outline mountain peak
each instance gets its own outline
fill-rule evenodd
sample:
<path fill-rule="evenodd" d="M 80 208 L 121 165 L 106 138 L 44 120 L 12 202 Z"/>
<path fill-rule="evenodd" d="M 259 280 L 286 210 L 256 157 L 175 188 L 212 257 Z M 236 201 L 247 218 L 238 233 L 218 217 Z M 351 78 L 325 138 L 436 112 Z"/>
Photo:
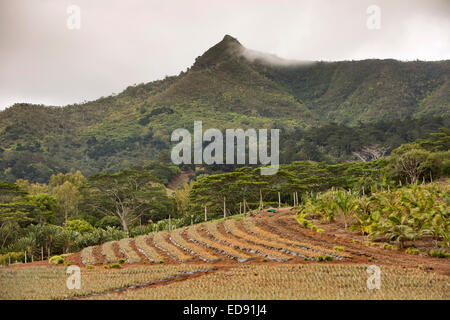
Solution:
<path fill-rule="evenodd" d="M 226 34 L 222 40 L 218 43 L 209 49 L 201 56 L 197 58 L 192 69 L 198 69 L 215 65 L 231 57 L 236 57 L 240 56 L 245 49 L 237 39 L 227 34 Z"/>
<path fill-rule="evenodd" d="M 224 42 L 230 44 L 234 43 L 235 44 L 241 45 L 239 41 L 235 38 L 227 34 L 226 34 L 222 40 L 221 42 Z"/>

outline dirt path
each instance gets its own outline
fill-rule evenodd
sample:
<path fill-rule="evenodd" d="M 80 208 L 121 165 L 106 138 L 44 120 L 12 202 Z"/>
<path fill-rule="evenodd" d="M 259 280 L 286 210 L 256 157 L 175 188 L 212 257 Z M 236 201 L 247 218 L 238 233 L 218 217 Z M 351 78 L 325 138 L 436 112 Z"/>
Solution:
<path fill-rule="evenodd" d="M 200 269 L 190 272 L 186 272 L 173 275 L 166 278 L 151 281 L 144 283 L 122 287 L 101 292 L 97 292 L 93 293 L 83 296 L 78 296 L 67 299 L 68 300 L 79 300 L 88 299 L 95 296 L 102 296 L 110 294 L 118 295 L 119 299 L 120 295 L 126 291 L 135 290 L 145 288 L 162 286 L 171 284 L 177 282 L 185 281 L 191 279 L 203 276 L 221 270 L 227 270 L 223 268 L 211 267 L 213 268 L 206 268 Z"/>

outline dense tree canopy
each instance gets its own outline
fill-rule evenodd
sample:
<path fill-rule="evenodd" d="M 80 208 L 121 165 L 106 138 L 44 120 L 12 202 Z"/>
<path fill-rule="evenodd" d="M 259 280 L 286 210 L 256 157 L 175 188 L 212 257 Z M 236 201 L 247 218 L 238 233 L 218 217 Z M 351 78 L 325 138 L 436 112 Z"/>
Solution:
<path fill-rule="evenodd" d="M 127 169 L 114 174 L 100 174 L 90 177 L 87 184 L 84 189 L 83 208 L 92 212 L 99 212 L 107 216 L 115 216 L 120 219 L 123 229 L 127 232 L 130 224 L 143 217 L 158 220 L 164 217 L 165 213 L 172 213 L 173 207 L 173 202 L 169 201 L 164 186 L 156 182 L 157 180 L 149 170 L 140 170 Z M 161 210 L 165 205 L 169 207 L 162 211 Z"/>

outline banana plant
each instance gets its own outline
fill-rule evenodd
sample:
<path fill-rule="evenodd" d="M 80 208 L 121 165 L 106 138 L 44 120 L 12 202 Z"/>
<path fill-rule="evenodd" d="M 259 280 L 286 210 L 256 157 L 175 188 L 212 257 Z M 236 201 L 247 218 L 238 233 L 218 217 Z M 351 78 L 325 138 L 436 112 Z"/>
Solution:
<path fill-rule="evenodd" d="M 354 216 L 358 223 L 350 227 L 350 230 L 353 231 L 359 230 L 363 236 L 366 235 L 368 236 L 372 231 L 372 225 L 378 221 L 379 217 L 379 213 L 375 211 L 376 212 L 371 212 L 370 208 L 372 201 L 370 198 L 363 196 L 356 200 L 356 204 Z"/>
<path fill-rule="evenodd" d="M 407 216 L 400 217 L 400 218 L 394 215 L 391 215 L 381 223 L 378 225 L 376 235 L 383 235 L 387 237 L 391 241 L 398 241 L 402 249 L 404 246 L 404 241 L 409 240 L 416 240 L 419 236 L 417 232 L 412 228 Z"/>

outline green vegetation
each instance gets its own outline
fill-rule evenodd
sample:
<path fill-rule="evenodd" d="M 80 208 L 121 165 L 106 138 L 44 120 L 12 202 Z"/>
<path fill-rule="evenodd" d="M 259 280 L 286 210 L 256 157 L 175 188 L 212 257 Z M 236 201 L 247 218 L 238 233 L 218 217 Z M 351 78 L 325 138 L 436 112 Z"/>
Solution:
<path fill-rule="evenodd" d="M 207 175 L 203 169 L 197 170 L 196 175 L 189 183 L 176 190 L 174 196 L 168 196 L 160 177 L 177 177 L 180 173 L 180 168 L 158 164 L 129 168 L 116 173 L 105 173 L 94 175 L 86 179 L 80 172 L 52 175 L 48 183 L 32 183 L 22 179 L 13 184 L 5 182 L 0 183 L 0 254 L 23 252 L 36 260 L 79 250 L 111 241 L 173 229 L 204 221 L 205 205 L 208 219 L 223 219 L 224 201 L 226 214 L 240 220 L 245 212 L 269 206 L 277 206 L 279 197 L 282 205 L 292 205 L 295 194 L 300 194 L 297 219 L 303 226 L 320 233 L 325 231 L 313 224 L 312 219 L 319 217 L 323 222 L 342 221 L 345 228 L 371 238 L 381 238 L 386 242 L 384 249 L 394 249 L 389 242 L 397 242 L 402 248 L 405 242 L 431 236 L 435 241 L 437 249 L 447 250 L 449 242 L 448 205 L 449 199 L 448 182 L 431 182 L 448 176 L 449 170 L 448 153 L 450 130 L 442 130 L 427 140 L 419 140 L 395 149 L 390 157 L 366 162 L 347 162 L 336 164 L 308 161 L 297 161 L 287 165 L 281 165 L 276 175 L 260 176 L 260 169 L 255 167 L 241 167 L 232 172 Z M 364 242 L 368 245 L 375 244 L 368 239 Z"/>
<path fill-rule="evenodd" d="M 86 179 L 80 172 L 52 175 L 48 184 L 32 183 L 26 180 L 20 179 L 14 184 L 0 181 L 0 251 L 2 264 L 19 261 L 24 263 L 26 251 L 29 260 L 51 259 L 59 264 L 64 263 L 51 255 L 77 251 L 86 247 L 124 238 L 130 235 L 139 235 L 167 229 L 169 215 L 173 216 L 170 223 L 174 226 L 184 224 L 185 219 L 176 216 L 175 201 L 167 196 L 166 190 L 160 183 L 160 177 L 167 176 L 173 177 L 179 174 L 179 168 L 156 164 L 138 168 L 130 169 L 114 174 L 95 175 Z M 121 203 L 122 212 L 115 210 L 117 203 Z M 139 226 L 142 221 L 145 225 Z"/>
<path fill-rule="evenodd" d="M 66 222 L 64 228 L 71 231 L 80 233 L 81 234 L 92 232 L 95 229 L 89 223 L 83 220 L 71 220 Z"/>
<path fill-rule="evenodd" d="M 281 203 L 293 203 L 293 192 L 297 191 L 301 193 L 322 191 L 332 187 L 339 186 L 345 188 L 356 187 L 361 188 L 369 184 L 376 185 L 380 175 L 380 170 L 386 165 L 386 158 L 371 162 L 359 163 L 346 163 L 331 165 L 309 161 L 300 161 L 287 165 L 281 165 L 277 174 L 269 176 L 261 176 L 259 168 L 244 167 L 228 173 L 200 176 L 192 188 L 189 200 L 189 207 L 191 212 L 199 213 L 195 221 L 201 221 L 201 213 L 204 209 L 204 205 L 208 205 L 208 215 L 211 211 L 211 217 L 218 217 L 223 211 L 223 201 L 226 197 L 228 215 L 239 214 L 240 203 L 246 203 L 246 208 L 254 209 L 258 208 L 261 193 L 266 204 L 278 204 L 278 192 L 281 192 Z"/>
<path fill-rule="evenodd" d="M 450 130 L 446 129 L 442 129 L 439 133 L 431 134 L 431 138 L 427 140 L 419 140 L 413 143 L 403 145 L 393 151 L 390 157 L 389 165 L 390 173 L 393 178 L 405 183 L 413 183 L 421 180 L 431 180 L 435 177 L 448 176 L 450 172 Z"/>
<path fill-rule="evenodd" d="M 261 176 L 259 169 L 246 167 L 237 169 L 233 172 L 198 176 L 197 181 L 190 187 L 189 198 L 183 202 L 188 211 L 196 213 L 194 222 L 202 221 L 202 214 L 205 204 L 208 208 L 208 216 L 213 217 L 223 216 L 223 202 L 225 197 L 227 215 L 237 214 L 244 210 L 253 210 L 259 208 L 259 200 L 262 195 L 264 204 L 277 206 L 278 202 L 278 192 L 280 192 L 281 203 L 288 204 L 293 204 L 293 192 L 303 193 L 303 201 L 301 209 L 303 218 L 309 215 L 320 214 L 324 222 L 334 221 L 337 216 L 343 217 L 346 228 L 348 219 L 357 219 L 361 232 L 366 235 L 370 230 L 364 230 L 370 228 L 371 222 L 367 213 L 369 203 L 366 198 L 372 193 L 393 189 L 412 182 L 428 182 L 450 175 L 450 165 L 448 154 L 450 130 L 443 129 L 439 132 L 434 134 L 427 140 L 419 140 L 413 143 L 404 145 L 394 150 L 391 157 L 365 162 L 348 162 L 337 164 L 330 164 L 307 161 L 297 161 L 287 165 L 281 165 L 277 174 L 270 176 Z M 411 152 L 412 148 L 425 156 L 421 156 L 414 160 L 414 179 L 409 175 L 405 173 L 405 167 L 413 168 L 412 164 L 405 159 L 415 158 Z M 310 221 L 301 220 L 306 227 L 313 228 Z M 354 215 L 356 208 L 360 211 L 366 210 L 365 214 Z"/>
<path fill-rule="evenodd" d="M 23 252 L 8 252 L 4 254 L 0 254 L 0 265 L 7 265 L 11 263 L 22 262 L 24 262 L 25 257 L 25 253 Z"/>
<path fill-rule="evenodd" d="M 384 243 L 383 245 L 383 249 L 392 250 L 397 250 L 398 248 L 397 246 L 389 244 L 390 243 Z"/>
<path fill-rule="evenodd" d="M 115 174 L 100 174 L 90 177 L 87 184 L 83 187 L 83 199 L 81 206 L 88 212 L 94 212 L 99 211 L 107 216 L 119 218 L 124 231 L 128 232 L 128 225 L 129 225 L 141 218 L 155 220 L 160 220 L 174 213 L 175 207 L 173 200 L 168 198 L 164 186 L 156 182 L 157 180 L 149 170 L 126 169 Z"/>
<path fill-rule="evenodd" d="M 306 219 L 300 215 L 296 215 L 298 216 L 296 218 L 299 223 L 306 228 L 308 228 L 312 230 L 320 233 L 324 232 L 324 230 L 319 228 Z"/>
<path fill-rule="evenodd" d="M 417 255 L 419 254 L 419 250 L 411 248 L 408 248 L 404 251 L 409 254 Z"/>
<path fill-rule="evenodd" d="M 391 191 L 387 190 L 375 192 L 370 195 L 363 195 L 353 192 L 346 192 L 351 210 L 347 212 L 351 222 L 351 230 L 360 232 L 365 235 L 375 238 L 382 237 L 386 240 L 398 242 L 402 248 L 405 241 L 419 239 L 424 236 L 432 236 L 441 247 L 448 249 L 450 242 L 450 229 L 448 208 L 450 200 L 450 190 L 447 183 L 431 183 L 424 185 L 413 185 L 400 187 Z M 335 217 L 330 218 L 328 211 L 323 211 L 324 198 L 330 207 L 339 207 L 339 194 L 345 191 L 339 190 L 306 197 L 304 204 L 300 206 L 299 213 L 302 217 L 319 213 L 324 221 L 333 221 Z M 382 248 L 389 249 L 395 248 L 386 242 Z M 408 249 L 408 253 L 415 253 L 414 249 Z M 366 242 L 371 245 L 371 241 Z"/>
<path fill-rule="evenodd" d="M 303 202 L 298 209 L 298 221 L 306 227 L 310 227 L 311 222 L 307 221 L 308 217 L 320 216 L 322 222 L 331 222 L 339 218 L 344 222 L 345 229 L 350 223 L 350 230 L 359 232 L 363 235 L 373 238 L 383 238 L 384 240 L 397 242 L 403 248 L 405 241 L 412 241 L 427 237 L 432 237 L 437 245 L 444 250 L 448 250 L 450 243 L 450 229 L 448 208 L 450 201 L 450 192 L 448 181 L 424 184 L 436 178 L 448 176 L 449 170 L 448 157 L 450 130 L 444 130 L 432 135 L 429 140 L 422 140 L 409 144 L 403 145 L 393 151 L 391 156 L 384 162 L 385 166 L 381 168 L 381 173 L 375 183 L 364 189 L 364 184 L 355 183 L 352 188 L 342 187 L 321 192 L 304 194 Z M 396 249 L 396 247 L 388 243 L 384 243 L 383 249 Z M 407 253 L 418 254 L 418 250 L 407 248 Z M 365 241 L 369 245 L 376 244 L 370 241 Z M 422 180 L 422 184 L 417 183 Z"/>
<path fill-rule="evenodd" d="M 351 123 L 355 124 L 359 121 L 370 121 L 374 119 L 380 119 L 385 120 L 403 118 L 408 116 L 417 117 L 427 115 L 440 114 L 448 116 L 448 98 L 438 92 L 448 87 L 448 80 L 444 75 L 448 73 L 449 61 L 443 61 L 431 64 L 418 61 L 405 63 L 393 60 L 365 60 L 361 61 L 327 62 L 300 65 L 295 67 L 285 66 L 267 66 L 261 62 L 259 68 L 260 72 L 273 81 L 279 84 L 286 90 L 293 95 L 295 100 L 304 103 L 318 114 L 321 120 L 334 119 L 341 123 Z M 402 109 L 398 106 L 409 106 Z M 404 95 L 399 94 L 404 91 Z"/>
<path fill-rule="evenodd" d="M 450 258 L 450 253 L 446 252 L 442 250 L 431 250 L 429 253 L 430 256 L 440 258 Z"/>
<path fill-rule="evenodd" d="M 63 257 L 59 255 L 55 256 L 54 256 L 49 259 L 49 263 L 52 264 L 63 264 L 64 262 L 64 257 Z"/>

